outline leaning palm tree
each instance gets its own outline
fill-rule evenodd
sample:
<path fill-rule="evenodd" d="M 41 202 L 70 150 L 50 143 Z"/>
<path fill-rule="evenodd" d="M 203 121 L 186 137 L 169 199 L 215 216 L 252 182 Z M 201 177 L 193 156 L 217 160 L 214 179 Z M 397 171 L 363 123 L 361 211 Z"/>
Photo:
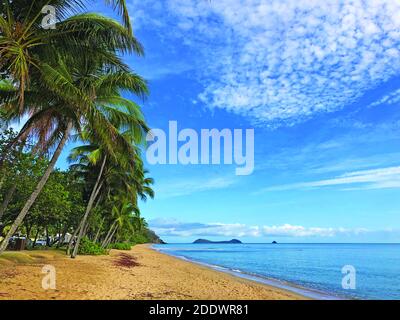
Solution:
<path fill-rule="evenodd" d="M 117 147 L 111 152 L 100 143 L 98 145 L 98 138 L 95 130 L 90 130 L 82 131 L 81 135 L 81 139 L 90 143 L 74 148 L 69 158 L 71 161 L 79 159 L 80 168 L 84 165 L 91 167 L 96 167 L 95 171 L 98 172 L 93 186 L 85 213 L 79 226 L 75 246 L 71 256 L 73 259 L 77 255 L 81 239 L 84 235 L 85 226 L 95 201 L 99 194 L 104 182 L 103 173 L 107 171 L 107 168 L 118 167 L 125 171 L 134 170 L 136 165 L 136 158 L 131 158 L 135 151 L 135 145 L 140 145 L 143 141 L 144 134 L 148 129 L 143 120 L 137 105 L 130 101 L 126 100 L 114 95 L 111 99 L 101 96 L 100 100 L 104 104 L 106 100 L 109 104 L 124 101 L 123 106 L 119 105 L 119 107 L 110 120 L 113 125 L 118 128 L 128 128 L 121 133 L 120 138 L 126 141 L 123 146 L 119 151 Z"/>
<path fill-rule="evenodd" d="M 48 70 L 48 66 L 58 66 L 61 57 L 71 59 L 94 59 L 103 65 L 115 70 L 129 71 L 129 69 L 119 56 L 120 53 L 134 53 L 138 55 L 143 55 L 143 49 L 141 45 L 132 34 L 128 17 L 125 1 L 121 0 L 105 0 L 122 14 L 125 27 L 113 20 L 97 14 L 79 13 L 88 1 L 76 0 L 24 0 L 14 1 L 6 0 L 0 2 L 0 105 L 2 120 L 7 122 L 16 121 L 28 114 L 30 118 L 18 135 L 4 150 L 9 150 L 20 141 L 25 141 L 29 135 L 38 140 L 35 151 L 42 152 L 48 151 L 51 145 L 57 143 L 64 131 L 61 126 L 58 131 L 54 129 L 53 113 L 60 107 L 42 100 L 51 99 L 48 89 L 34 85 L 45 82 L 44 76 Z M 57 27 L 53 30 L 45 30 L 41 25 L 42 14 L 41 10 L 46 5 L 51 5 L 57 10 Z M 2 169 L 5 155 L 3 152 L 0 156 L 0 169 Z"/>
<path fill-rule="evenodd" d="M 47 170 L 11 227 L 8 233 L 0 246 L 0 253 L 5 250 L 9 240 L 23 220 L 45 184 L 66 142 L 73 127 L 79 132 L 83 123 L 89 125 L 95 136 L 102 144 L 104 149 L 110 154 L 114 156 L 116 146 L 127 151 L 127 156 L 135 157 L 134 152 L 130 153 L 130 143 L 119 133 L 119 127 L 126 126 L 138 134 L 147 127 L 136 104 L 125 99 L 120 96 L 121 91 L 128 91 L 141 97 L 145 97 L 148 93 L 145 81 L 137 75 L 131 72 L 104 65 L 103 61 L 97 61 L 93 58 L 83 57 L 78 62 L 75 58 L 59 60 L 58 66 L 44 65 L 43 83 L 36 85 L 56 98 L 51 103 L 50 108 L 56 105 L 65 105 L 63 112 L 67 113 L 57 125 L 63 128 L 62 137 L 57 146 Z M 128 107 L 133 105 L 135 108 L 126 111 Z M 30 118 L 35 118 L 36 114 Z"/>
<path fill-rule="evenodd" d="M 131 233 L 135 233 L 135 226 L 132 222 L 132 214 L 139 215 L 139 210 L 136 205 L 129 200 L 124 194 L 119 194 L 118 196 L 114 196 L 111 200 L 112 200 L 113 206 L 111 212 L 112 219 L 111 220 L 111 224 L 106 236 L 101 244 L 103 248 L 107 248 L 113 239 L 115 235 L 117 235 L 119 230 L 124 228 L 128 229 Z"/>
<path fill-rule="evenodd" d="M 138 160 L 136 170 L 125 171 L 118 168 L 115 168 L 109 173 L 106 187 L 107 197 L 114 206 L 120 206 L 122 201 L 125 207 L 129 208 L 129 212 L 128 223 L 124 220 L 126 224 L 132 226 L 132 233 L 141 232 L 146 225 L 144 218 L 140 214 L 138 203 L 138 200 L 146 201 L 148 197 L 153 198 L 154 196 L 154 192 L 151 186 L 154 182 L 152 178 L 146 177 L 147 170 L 143 169 L 143 164 Z"/>
<path fill-rule="evenodd" d="M 65 97 L 56 97 L 57 103 L 53 101 L 46 101 L 33 108 L 33 101 L 42 102 L 39 96 L 48 97 L 48 93 L 59 95 L 67 83 L 52 83 L 51 88 L 40 88 L 40 90 L 31 90 L 31 102 L 25 101 L 26 91 L 33 87 L 32 83 L 39 84 L 47 80 L 43 77 L 48 71 L 50 66 L 61 69 L 60 58 L 77 59 L 81 60 L 94 59 L 104 67 L 125 72 L 129 70 L 116 53 L 130 53 L 143 54 L 142 45 L 132 36 L 125 0 L 106 0 L 107 4 L 112 4 L 123 16 L 125 28 L 115 21 L 96 14 L 74 14 L 84 9 L 84 3 L 89 1 L 73 0 L 21 0 L 17 1 L 5 0 L 0 2 L 0 82 L 7 81 L 12 83 L 5 92 L 0 89 L 0 109 L 3 117 L 4 106 L 8 107 L 5 114 L 8 120 L 17 119 L 28 112 L 31 116 L 29 120 L 20 133 L 16 140 L 24 139 L 31 134 L 37 134 L 39 143 L 46 152 L 51 145 L 59 142 L 61 150 L 68 137 L 68 133 L 75 124 L 65 120 L 70 117 L 63 117 L 57 130 L 52 130 L 54 126 L 54 120 L 53 111 L 58 112 L 60 101 L 68 106 L 75 105 L 70 100 L 66 101 Z M 41 10 L 46 5 L 51 5 L 55 7 L 57 12 L 57 28 L 53 30 L 46 30 L 42 28 L 41 23 L 42 15 Z M 54 164 L 59 154 L 58 146 L 50 164 Z M 72 118 L 79 120 L 79 115 L 72 112 Z M 0 154 L 0 166 L 4 158 Z M 17 98 L 18 103 L 9 103 L 16 100 Z M 54 85 L 61 85 L 55 89 Z M 43 180 L 47 179 L 45 173 Z"/>

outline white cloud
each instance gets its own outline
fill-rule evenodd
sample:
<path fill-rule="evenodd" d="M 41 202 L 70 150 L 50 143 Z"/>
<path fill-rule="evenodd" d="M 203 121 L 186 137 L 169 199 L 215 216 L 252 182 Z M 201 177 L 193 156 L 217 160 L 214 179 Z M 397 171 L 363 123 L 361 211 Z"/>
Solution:
<path fill-rule="evenodd" d="M 363 170 L 346 173 L 334 178 L 315 181 L 295 183 L 269 187 L 265 188 L 258 192 L 273 191 L 280 191 L 296 189 L 318 188 L 332 186 L 354 185 L 353 186 L 344 190 L 370 189 L 400 188 L 400 166 L 395 167 L 391 167 L 367 170 Z"/>
<path fill-rule="evenodd" d="M 180 237 L 203 236 L 246 237 L 327 237 L 333 237 L 339 235 L 356 235 L 368 232 L 366 228 L 357 228 L 353 229 L 341 228 L 308 227 L 286 224 L 277 226 L 257 225 L 253 226 L 237 223 L 228 224 L 222 223 L 185 223 L 174 220 L 156 219 L 149 222 L 150 227 L 161 236 L 176 236 Z"/>
<path fill-rule="evenodd" d="M 225 0 L 212 1 L 202 0 L 190 0 L 150 1 L 134 0 L 132 6 L 135 18 L 134 24 L 138 27 L 159 28 L 163 37 L 175 37 L 188 46 L 195 54 L 200 79 L 204 85 L 204 90 L 200 97 L 202 101 L 211 107 L 220 108 L 251 117 L 257 122 L 279 123 L 283 122 L 290 124 L 320 112 L 330 112 L 341 108 L 359 98 L 368 90 L 398 74 L 400 65 L 400 1 L 387 0 L 373 1 L 321 1 L 243 0 L 239 1 Z"/>

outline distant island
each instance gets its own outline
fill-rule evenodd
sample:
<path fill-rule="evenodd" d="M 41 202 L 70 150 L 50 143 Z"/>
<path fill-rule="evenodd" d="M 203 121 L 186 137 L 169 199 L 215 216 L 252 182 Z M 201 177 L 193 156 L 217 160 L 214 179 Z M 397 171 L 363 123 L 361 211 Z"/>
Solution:
<path fill-rule="evenodd" d="M 243 243 L 241 241 L 236 239 L 232 239 L 228 241 L 213 241 L 205 239 L 198 239 L 193 242 L 195 244 L 202 244 L 208 243 L 208 244 L 212 243 L 217 244 L 239 244 Z"/>

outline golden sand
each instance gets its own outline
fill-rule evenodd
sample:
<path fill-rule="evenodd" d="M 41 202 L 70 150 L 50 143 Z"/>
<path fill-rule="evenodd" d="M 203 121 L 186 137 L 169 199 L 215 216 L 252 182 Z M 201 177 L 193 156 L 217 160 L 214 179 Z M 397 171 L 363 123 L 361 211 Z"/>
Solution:
<path fill-rule="evenodd" d="M 0 257 L 0 299 L 128 299 L 155 299 L 159 300 L 174 299 L 281 299 L 305 299 L 303 297 L 287 291 L 239 278 L 157 252 L 146 245 L 138 245 L 133 247 L 131 251 L 124 251 L 112 250 L 108 256 L 79 256 L 75 259 L 68 258 L 62 252 L 52 251 L 27 251 L 19 253 L 7 253 Z M 44 276 L 42 269 L 45 264 L 53 265 L 56 269 L 56 290 L 42 290 L 42 280 Z"/>

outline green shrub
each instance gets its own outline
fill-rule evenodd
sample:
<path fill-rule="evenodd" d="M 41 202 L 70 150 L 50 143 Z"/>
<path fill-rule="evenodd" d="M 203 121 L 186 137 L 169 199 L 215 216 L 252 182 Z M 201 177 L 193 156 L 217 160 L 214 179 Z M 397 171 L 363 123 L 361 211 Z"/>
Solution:
<path fill-rule="evenodd" d="M 104 255 L 108 253 L 107 250 L 103 249 L 100 245 L 91 241 L 86 237 L 83 237 L 81 240 L 79 248 L 78 253 L 84 255 Z"/>
<path fill-rule="evenodd" d="M 115 243 L 110 245 L 110 249 L 125 250 L 131 250 L 131 248 L 132 244 L 128 243 Z"/>

